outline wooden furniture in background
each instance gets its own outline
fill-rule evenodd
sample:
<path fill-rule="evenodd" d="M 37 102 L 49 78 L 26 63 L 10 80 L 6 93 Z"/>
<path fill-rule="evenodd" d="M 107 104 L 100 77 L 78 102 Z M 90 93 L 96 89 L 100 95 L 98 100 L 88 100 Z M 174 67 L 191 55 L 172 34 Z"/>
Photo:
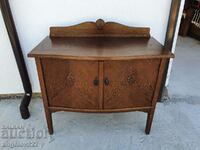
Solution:
<path fill-rule="evenodd" d="M 199 8 L 194 10 L 194 14 L 192 19 L 189 31 L 189 35 L 192 37 L 197 39 L 200 40 L 200 0 L 199 3 Z"/>
<path fill-rule="evenodd" d="M 200 1 L 194 0 L 186 0 L 185 2 L 184 11 L 182 16 L 181 23 L 179 31 L 179 35 L 183 36 L 190 36 L 200 40 Z"/>
<path fill-rule="evenodd" d="M 146 128 L 146 134 L 149 134 L 153 118 L 154 112 L 158 98 L 166 61 L 174 56 L 171 52 L 163 48 L 163 46 L 150 36 L 150 28 L 137 28 L 125 26 L 117 23 L 111 22 L 106 23 L 100 19 L 95 22 L 88 22 L 69 27 L 54 27 L 50 28 L 50 37 L 46 37 L 33 51 L 28 54 L 29 57 L 35 57 L 42 93 L 49 132 L 51 135 L 53 132 L 51 112 L 62 111 L 91 112 L 101 112 L 105 113 L 110 112 L 141 111 L 148 113 Z"/>
<path fill-rule="evenodd" d="M 182 16 L 181 23 L 179 31 L 179 35 L 183 36 L 183 37 L 187 36 L 191 25 L 191 23 L 194 13 L 193 14 L 194 10 L 192 8 L 188 8 L 190 9 L 184 10 L 184 14 Z"/>

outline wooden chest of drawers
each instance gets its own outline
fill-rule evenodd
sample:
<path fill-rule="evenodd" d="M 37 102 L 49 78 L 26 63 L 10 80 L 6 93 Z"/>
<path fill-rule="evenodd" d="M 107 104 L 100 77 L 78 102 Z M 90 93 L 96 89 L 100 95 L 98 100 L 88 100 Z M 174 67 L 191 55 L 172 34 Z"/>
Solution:
<path fill-rule="evenodd" d="M 174 56 L 153 38 L 149 35 L 149 28 L 136 28 L 124 26 L 120 24 L 111 22 L 105 23 L 101 19 L 96 22 L 88 22 L 69 27 L 52 27 L 50 33 L 50 37 L 46 37 L 28 56 L 35 57 L 42 93 L 49 132 L 51 135 L 53 132 L 51 112 L 60 111 L 93 112 L 102 112 L 106 113 L 111 112 L 140 111 L 148 113 L 146 129 L 146 133 L 149 134 L 153 118 L 154 112 L 160 89 L 166 61 Z"/>

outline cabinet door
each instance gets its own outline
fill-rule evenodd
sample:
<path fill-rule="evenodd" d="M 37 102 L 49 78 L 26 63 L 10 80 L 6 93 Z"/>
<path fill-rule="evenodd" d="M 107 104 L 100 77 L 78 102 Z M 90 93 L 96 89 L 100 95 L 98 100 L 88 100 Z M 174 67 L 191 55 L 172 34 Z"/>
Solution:
<path fill-rule="evenodd" d="M 105 61 L 104 64 L 104 75 L 105 81 L 104 88 L 104 109 L 114 109 L 138 107 L 142 107 L 151 106 L 152 99 L 155 87 L 158 74 L 159 71 L 160 59 L 145 59 L 143 60 L 121 61 Z"/>
<path fill-rule="evenodd" d="M 96 61 L 70 61 L 62 59 L 43 58 L 42 61 L 43 72 L 45 81 L 45 84 L 47 92 L 48 101 L 50 106 L 56 106 L 69 108 L 80 109 L 96 109 L 99 107 L 98 96 L 99 91 L 98 86 L 99 85 L 94 86 L 94 81 L 96 77 L 98 81 L 98 62 Z"/>

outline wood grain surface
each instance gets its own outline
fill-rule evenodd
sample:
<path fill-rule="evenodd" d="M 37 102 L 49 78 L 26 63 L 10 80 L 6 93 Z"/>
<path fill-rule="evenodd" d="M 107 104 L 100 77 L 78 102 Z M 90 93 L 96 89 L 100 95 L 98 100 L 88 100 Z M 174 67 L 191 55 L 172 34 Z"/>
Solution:
<path fill-rule="evenodd" d="M 162 58 L 166 58 L 175 57 L 172 53 L 164 49 L 162 45 L 153 38 L 123 38 L 117 37 L 119 38 L 111 37 L 95 37 L 91 38 L 83 37 L 59 38 L 54 38 L 46 37 L 41 43 L 28 54 L 29 57 L 40 57 L 57 58 L 77 60 L 122 60 L 139 59 Z"/>
<path fill-rule="evenodd" d="M 150 37 L 150 28 L 146 27 L 131 27 L 114 22 L 104 22 L 104 20 L 100 19 L 99 19 L 95 22 L 86 22 L 76 25 L 65 27 L 51 27 L 50 30 L 50 37 Z"/>
<path fill-rule="evenodd" d="M 97 112 L 101 113 L 110 112 L 141 111 L 148 113 L 145 132 L 149 135 L 152 123 L 157 100 L 159 94 L 165 66 L 167 61 L 175 56 L 170 51 L 166 49 L 157 41 L 149 35 L 149 29 L 141 29 L 128 27 L 117 23 L 106 23 L 101 19 L 94 23 L 89 22 L 69 27 L 55 27 L 51 28 L 50 37 L 47 37 L 27 56 L 36 58 L 37 68 L 42 90 L 49 133 L 53 133 L 53 129 L 51 113 L 58 111 L 93 112 Z"/>

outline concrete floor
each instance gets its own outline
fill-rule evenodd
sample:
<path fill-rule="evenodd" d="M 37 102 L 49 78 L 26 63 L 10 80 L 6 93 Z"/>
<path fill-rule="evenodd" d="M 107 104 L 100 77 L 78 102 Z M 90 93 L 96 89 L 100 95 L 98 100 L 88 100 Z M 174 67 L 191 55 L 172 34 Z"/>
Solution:
<path fill-rule="evenodd" d="M 18 108 L 21 100 L 0 100 L 0 135 L 0 149 L 10 149 L 7 147 L 3 147 L 3 145 L 13 144 L 16 149 L 34 149 L 58 150 L 62 149 L 71 150 L 149 150 L 200 150 L 200 94 L 199 90 L 200 84 L 198 77 L 200 77 L 200 72 L 198 68 L 200 64 L 200 45 L 198 41 L 188 38 L 179 38 L 176 54 L 176 58 L 173 69 L 169 89 L 171 99 L 166 101 L 163 103 L 158 103 L 154 118 L 151 134 L 147 136 L 144 133 L 146 118 L 146 114 L 140 112 L 136 112 L 112 114 L 88 114 L 64 112 L 60 112 L 53 114 L 54 129 L 55 133 L 51 136 L 47 134 L 46 122 L 41 99 L 33 99 L 30 106 L 31 116 L 29 120 L 22 120 L 19 113 Z M 34 130 L 32 132 L 26 130 L 32 129 Z M 16 148 L 14 144 L 18 144 L 18 148 Z M 26 144 L 27 148 L 21 144 Z M 20 139 L 20 133 L 23 133 Z M 32 133 L 36 134 L 34 137 Z M 10 131 L 16 131 L 14 133 Z"/>
<path fill-rule="evenodd" d="M 172 96 L 191 97 L 189 96 L 195 97 L 193 96 L 200 97 L 200 48 L 200 41 L 187 37 L 183 38 L 184 37 L 179 37 L 177 43 L 176 51 L 175 53 L 176 57 L 174 60 L 171 77 L 170 76 L 169 93 Z"/>

